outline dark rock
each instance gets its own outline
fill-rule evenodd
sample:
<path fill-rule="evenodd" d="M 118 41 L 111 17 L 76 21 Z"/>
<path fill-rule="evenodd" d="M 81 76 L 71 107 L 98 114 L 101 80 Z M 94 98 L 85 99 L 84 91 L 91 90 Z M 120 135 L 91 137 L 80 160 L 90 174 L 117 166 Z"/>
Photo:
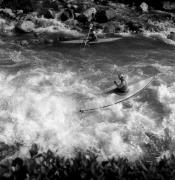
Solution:
<path fill-rule="evenodd" d="M 43 8 L 43 1 L 41 0 L 31 0 L 32 9 L 35 11 L 37 11 Z"/>
<path fill-rule="evenodd" d="M 94 21 L 93 20 L 97 11 L 96 8 L 92 7 L 93 8 L 90 8 L 84 11 L 83 14 L 87 19 L 88 22 Z"/>
<path fill-rule="evenodd" d="M 107 9 L 109 10 L 105 10 L 97 11 L 97 12 L 95 16 L 96 22 L 103 23 L 107 22 L 115 18 L 117 14 L 116 14 L 115 10 L 111 9 Z"/>
<path fill-rule="evenodd" d="M 72 29 L 77 29 L 78 28 L 79 29 L 77 25 L 78 25 L 78 21 L 74 19 L 70 19 L 66 21 L 65 22 L 66 26 L 67 25 Z"/>
<path fill-rule="evenodd" d="M 23 10 L 17 10 L 16 14 L 18 15 L 22 15 L 23 14 Z"/>
<path fill-rule="evenodd" d="M 4 9 L 0 9 L 0 13 L 4 16 L 9 18 L 14 19 L 16 18 L 16 16 L 11 9 L 6 8 Z"/>
<path fill-rule="evenodd" d="M 108 21 L 116 17 L 116 13 L 114 9 L 109 9 L 105 11 L 106 13 L 106 17 Z"/>
<path fill-rule="evenodd" d="M 45 8 L 41 10 L 39 14 L 39 15 L 43 15 L 45 18 L 50 19 L 54 19 L 55 18 L 55 14 L 56 14 L 53 10 Z"/>
<path fill-rule="evenodd" d="M 21 9 L 24 10 L 25 13 L 32 11 L 32 5 L 31 0 L 4 0 L 3 2 L 2 0 L 1 7 L 4 8 L 9 8 L 15 10 Z"/>
<path fill-rule="evenodd" d="M 126 25 L 129 29 L 131 31 L 135 33 L 141 32 L 141 28 L 143 27 L 142 24 L 138 23 L 140 22 L 134 21 L 130 21 L 126 23 Z"/>
<path fill-rule="evenodd" d="M 60 1 L 54 0 L 47 0 L 43 1 L 43 7 L 50 9 L 52 9 L 56 11 L 57 11 L 61 10 L 59 8 L 62 3 Z M 37 0 L 37 1 L 38 1 L 39 0 Z"/>
<path fill-rule="evenodd" d="M 35 25 L 32 21 L 24 20 L 25 21 L 20 21 L 16 26 L 16 28 L 15 26 L 16 31 L 24 33 L 28 33 L 33 31 L 35 27 Z"/>
<path fill-rule="evenodd" d="M 21 46 L 28 46 L 29 44 L 30 43 L 26 40 L 22 40 L 20 43 Z"/>
<path fill-rule="evenodd" d="M 63 21 L 67 21 L 69 19 L 73 19 L 74 17 L 74 15 L 73 10 L 69 9 L 65 9 L 60 16 L 60 20 Z"/>
<path fill-rule="evenodd" d="M 0 142 L 0 161 L 9 156 L 15 154 L 15 153 L 18 149 L 19 148 L 18 145 L 10 146 L 2 142 Z"/>
<path fill-rule="evenodd" d="M 15 158 L 12 162 L 12 170 L 14 179 L 21 180 L 25 180 L 27 177 L 27 170 L 25 166 L 23 164 L 23 160 L 20 158 L 19 157 Z"/>
<path fill-rule="evenodd" d="M 54 40 L 52 39 L 46 39 L 44 40 L 45 44 L 53 44 L 54 42 Z"/>
<path fill-rule="evenodd" d="M 104 33 L 110 34 L 111 33 L 115 33 L 116 28 L 115 25 L 116 24 L 110 23 L 106 23 L 106 25 L 104 27 Z"/>
<path fill-rule="evenodd" d="M 32 146 L 30 150 L 29 150 L 31 157 L 33 157 L 38 154 L 38 149 L 39 151 L 38 146 L 37 144 L 32 144 Z"/>
<path fill-rule="evenodd" d="M 165 1 L 163 4 L 163 9 L 168 10 L 174 10 L 175 12 L 175 2 Z"/>
<path fill-rule="evenodd" d="M 140 4 L 140 6 L 142 13 L 147 13 L 148 11 L 148 7 L 147 3 L 143 2 Z"/>
<path fill-rule="evenodd" d="M 175 41 L 175 32 L 169 32 L 171 33 L 167 35 L 167 38 L 172 40 Z"/>

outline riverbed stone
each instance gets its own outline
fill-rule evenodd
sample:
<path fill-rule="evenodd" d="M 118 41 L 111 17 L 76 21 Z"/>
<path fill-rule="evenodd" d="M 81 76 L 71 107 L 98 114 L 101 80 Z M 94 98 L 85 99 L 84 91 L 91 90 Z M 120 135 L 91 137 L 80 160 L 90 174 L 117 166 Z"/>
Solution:
<path fill-rule="evenodd" d="M 22 21 L 18 21 L 20 22 L 16 25 L 16 30 L 19 32 L 28 33 L 33 31 L 35 27 L 35 25 L 32 21 L 26 20 Z"/>
<path fill-rule="evenodd" d="M 115 10 L 113 9 L 108 9 L 106 10 L 101 10 L 97 11 L 95 18 L 97 22 L 102 23 L 108 22 L 109 21 L 115 18 L 116 16 L 117 15 Z"/>
<path fill-rule="evenodd" d="M 172 40 L 175 41 L 175 32 L 170 32 L 167 36 L 167 38 Z"/>

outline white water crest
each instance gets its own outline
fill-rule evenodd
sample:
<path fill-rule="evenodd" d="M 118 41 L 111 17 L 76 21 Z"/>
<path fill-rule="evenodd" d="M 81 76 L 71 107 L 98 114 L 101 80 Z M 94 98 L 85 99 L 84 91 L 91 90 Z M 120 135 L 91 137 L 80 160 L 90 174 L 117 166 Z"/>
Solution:
<path fill-rule="evenodd" d="M 87 150 L 96 150 L 103 158 L 108 157 L 125 157 L 134 160 L 144 155 L 143 145 L 151 143 L 151 139 L 147 135 L 148 132 L 154 134 L 160 138 L 164 137 L 164 128 L 170 129 L 172 139 L 174 136 L 174 125 L 175 103 L 174 98 L 175 94 L 174 89 L 174 66 L 171 64 L 161 63 L 151 55 L 150 60 L 146 50 L 145 57 L 140 52 L 131 54 L 135 60 L 129 65 L 129 61 L 122 65 L 117 60 L 113 61 L 108 56 L 102 57 L 97 55 L 93 60 L 92 55 L 83 58 L 83 50 L 80 57 L 74 57 L 76 52 L 72 51 L 72 56 L 68 53 L 62 54 L 60 49 L 55 52 L 50 50 L 38 51 L 28 51 L 20 53 L 11 53 L 10 56 L 15 56 L 14 61 L 16 62 L 28 60 L 37 61 L 35 65 L 28 68 L 10 72 L 3 69 L 0 72 L 0 141 L 12 145 L 17 142 L 21 143 L 20 153 L 25 155 L 33 143 L 37 143 L 41 152 L 50 149 L 56 153 L 67 157 L 74 156 L 76 149 Z M 123 103 L 119 104 L 92 112 L 82 113 L 79 112 L 89 99 L 98 98 L 98 102 L 93 102 L 100 107 L 103 102 L 103 97 L 102 92 L 112 84 L 119 71 L 126 72 L 128 84 L 134 83 L 149 76 L 151 68 L 153 72 L 160 73 L 152 84 L 136 96 Z M 1 49 L 1 56 L 9 54 L 9 51 Z M 149 60 L 140 63 L 136 60 L 142 57 Z M 129 56 L 121 56 L 121 63 Z M 48 59 L 49 65 L 43 65 Z M 154 49 L 153 54 L 158 54 Z"/>
<path fill-rule="evenodd" d="M 63 73 L 53 72 L 49 72 L 43 68 L 38 68 L 26 72 L 20 71 L 15 75 L 8 75 L 4 73 L 1 73 L 0 80 L 1 84 L 0 91 L 0 126 L 1 128 L 0 141 L 10 144 L 17 142 L 23 143 L 23 149 L 30 147 L 32 143 L 36 143 L 40 146 L 40 150 L 43 151 L 50 149 L 64 156 L 72 156 L 76 147 L 85 150 L 91 148 L 98 149 L 103 155 L 111 157 L 126 156 L 130 158 L 137 158 L 143 153 L 140 144 L 146 141 L 145 131 L 155 131 L 157 128 L 153 117 L 148 112 L 149 108 L 147 104 L 140 102 L 130 101 L 131 105 L 128 109 L 121 104 L 113 106 L 105 110 L 98 110 L 97 112 L 84 114 L 79 113 L 79 102 L 80 100 L 75 92 L 79 90 L 78 94 L 83 94 L 90 93 L 88 83 L 84 80 L 78 77 L 76 73 L 68 71 Z"/>

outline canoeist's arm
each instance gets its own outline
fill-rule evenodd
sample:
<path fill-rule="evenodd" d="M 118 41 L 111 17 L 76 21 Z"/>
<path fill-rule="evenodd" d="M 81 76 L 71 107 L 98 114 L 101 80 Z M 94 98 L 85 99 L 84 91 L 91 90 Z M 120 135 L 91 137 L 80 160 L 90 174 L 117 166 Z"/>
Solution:
<path fill-rule="evenodd" d="M 119 85 L 115 80 L 114 83 L 116 86 L 120 86 Z"/>

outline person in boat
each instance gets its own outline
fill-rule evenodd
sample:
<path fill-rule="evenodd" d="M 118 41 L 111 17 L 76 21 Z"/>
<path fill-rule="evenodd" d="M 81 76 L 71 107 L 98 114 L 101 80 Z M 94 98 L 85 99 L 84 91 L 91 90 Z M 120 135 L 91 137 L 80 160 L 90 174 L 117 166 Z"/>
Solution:
<path fill-rule="evenodd" d="M 89 33 L 88 42 L 97 41 L 97 35 L 95 30 L 94 27 L 93 23 L 91 23 L 89 29 Z"/>
<path fill-rule="evenodd" d="M 124 93 L 128 92 L 128 87 L 125 76 L 123 75 L 125 74 L 119 74 L 118 77 L 120 81 L 120 83 L 116 83 L 118 82 L 114 81 L 114 84 L 117 86 L 115 90 L 116 93 Z"/>

